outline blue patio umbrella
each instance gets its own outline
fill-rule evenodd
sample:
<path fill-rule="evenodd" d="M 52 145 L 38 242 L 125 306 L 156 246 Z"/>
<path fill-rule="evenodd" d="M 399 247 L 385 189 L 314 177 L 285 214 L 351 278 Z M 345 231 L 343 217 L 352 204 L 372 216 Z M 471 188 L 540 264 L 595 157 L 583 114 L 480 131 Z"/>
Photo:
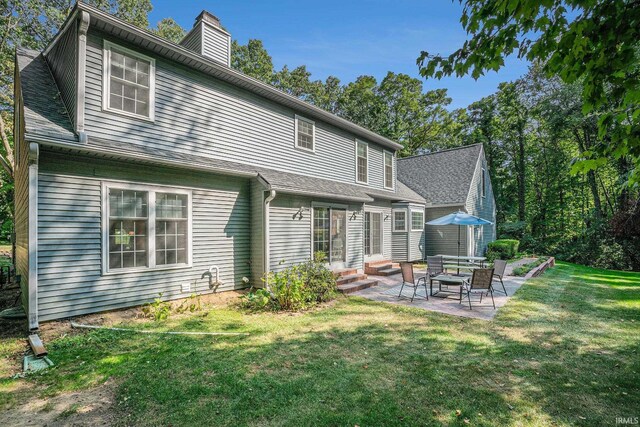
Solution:
<path fill-rule="evenodd" d="M 489 221 L 461 211 L 458 211 L 430 221 L 425 224 L 430 225 L 458 225 L 458 251 L 457 255 L 459 258 L 460 248 L 460 234 L 461 226 L 467 226 L 490 225 L 494 223 Z"/>

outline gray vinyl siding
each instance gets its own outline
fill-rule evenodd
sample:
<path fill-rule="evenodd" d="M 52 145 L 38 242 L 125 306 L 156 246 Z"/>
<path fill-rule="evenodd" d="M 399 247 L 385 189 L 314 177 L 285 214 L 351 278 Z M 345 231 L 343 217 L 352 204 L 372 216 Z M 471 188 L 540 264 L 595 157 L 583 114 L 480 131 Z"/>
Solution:
<path fill-rule="evenodd" d="M 251 266 L 252 282 L 253 286 L 259 287 L 263 285 L 262 278 L 265 271 L 264 266 L 264 230 L 263 226 L 264 220 L 264 205 L 265 193 L 264 188 L 257 179 L 253 179 L 250 186 L 251 196 Z"/>
<path fill-rule="evenodd" d="M 426 254 L 429 256 L 441 254 L 450 255 L 457 255 L 458 247 L 457 243 L 458 235 L 458 226 L 454 225 L 437 226 L 431 225 L 425 225 L 425 242 Z M 462 209 L 462 206 L 449 206 L 451 207 L 429 208 L 425 209 L 425 220 L 426 222 L 452 213 Z M 460 254 L 463 255 L 467 253 L 467 240 L 466 235 L 467 231 L 467 227 L 463 226 L 460 231 Z"/>
<path fill-rule="evenodd" d="M 490 221 L 494 224 L 477 227 L 474 231 L 474 246 L 473 251 L 475 256 L 483 256 L 486 251 L 488 243 L 496 239 L 496 228 L 495 224 L 496 218 L 496 207 L 487 165 L 484 156 L 481 156 L 480 161 L 475 171 L 467 201 L 465 206 L 468 213 Z M 486 197 L 482 198 L 482 167 L 486 172 Z"/>
<path fill-rule="evenodd" d="M 213 265 L 220 266 L 220 291 L 243 287 L 243 277 L 250 277 L 250 185 L 248 180 L 211 175 L 128 164 L 103 160 L 77 159 L 68 161 L 61 157 L 47 153 L 41 156 L 39 183 L 38 264 L 39 285 L 38 302 L 40 321 L 142 304 L 151 301 L 162 291 L 165 299 L 187 297 L 180 289 L 181 283 L 190 282 L 193 291 L 210 292 L 207 278 L 201 279 L 202 274 Z M 192 267 L 172 270 L 150 270 L 105 275 L 101 273 L 101 181 L 100 177 L 159 185 L 176 186 L 192 189 L 193 243 Z"/>
<path fill-rule="evenodd" d="M 278 271 L 288 267 L 311 259 L 312 253 L 312 207 L 314 202 L 332 205 L 331 201 L 284 194 L 280 194 L 271 202 L 269 211 L 270 237 L 270 270 Z M 362 268 L 363 246 L 363 226 L 361 212 L 362 204 L 347 205 L 347 253 L 346 266 L 350 268 Z M 302 217 L 295 215 L 301 207 L 303 208 Z M 339 202 L 335 202 L 336 207 L 341 208 L 345 205 Z"/>
<path fill-rule="evenodd" d="M 177 152 L 227 160 L 299 174 L 353 184 L 355 180 L 355 136 L 316 119 L 316 136 L 315 153 L 294 148 L 294 121 L 295 111 L 242 89 L 222 82 L 214 78 L 185 68 L 160 58 L 156 59 L 155 123 L 102 110 L 102 54 L 103 40 L 100 34 L 90 29 L 87 44 L 87 75 L 85 128 L 89 137 L 120 141 L 125 140 L 131 144 L 154 147 Z M 369 142 L 370 187 L 383 189 L 382 146 Z M 129 48 L 120 40 L 112 40 Z"/>
<path fill-rule="evenodd" d="M 392 231 L 392 214 L 391 216 L 392 209 L 390 201 L 382 200 L 377 200 L 367 203 L 364 207 L 364 211 L 381 212 L 383 240 L 382 244 L 383 258 L 386 259 L 391 260 L 393 256 Z M 364 241 L 363 243 L 363 249 L 364 247 Z"/>
<path fill-rule="evenodd" d="M 202 50 L 201 35 L 202 35 L 201 31 L 201 25 L 203 24 L 199 24 L 191 30 L 179 44 L 190 50 L 199 54 L 201 54 Z"/>
<path fill-rule="evenodd" d="M 229 60 L 230 38 L 229 36 L 207 24 L 204 24 L 204 29 L 202 44 L 202 54 L 226 65 L 229 65 Z"/>
<path fill-rule="evenodd" d="M 51 50 L 45 57 L 55 80 L 73 127 L 76 123 L 76 88 L 77 82 L 76 69 L 77 51 L 78 47 L 77 42 L 78 38 L 76 25 L 70 25 Z"/>
<path fill-rule="evenodd" d="M 392 256 L 393 261 L 408 261 L 408 254 L 407 247 L 408 249 L 407 236 L 407 232 L 394 232 L 392 238 L 392 242 L 393 246 L 392 248 L 393 258 Z"/>
<path fill-rule="evenodd" d="M 26 312 L 29 312 L 28 307 L 29 259 L 29 182 L 28 149 L 23 137 L 24 121 L 21 113 L 22 109 L 21 84 L 19 77 L 19 73 L 16 73 L 15 90 L 15 94 L 16 104 L 15 109 L 16 113 L 15 120 L 15 151 L 16 161 L 14 179 L 14 220 L 15 242 L 15 262 L 16 274 L 21 276 L 20 282 L 22 301 Z"/>
<path fill-rule="evenodd" d="M 411 261 L 421 260 L 424 259 L 424 231 L 411 231 L 408 236 L 409 240 L 409 251 L 408 260 Z"/>

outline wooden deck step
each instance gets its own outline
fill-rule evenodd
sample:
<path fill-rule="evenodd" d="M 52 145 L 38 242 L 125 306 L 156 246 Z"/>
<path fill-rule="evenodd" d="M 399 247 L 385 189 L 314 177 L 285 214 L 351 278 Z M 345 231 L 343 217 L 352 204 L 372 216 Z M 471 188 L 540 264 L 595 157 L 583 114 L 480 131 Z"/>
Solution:
<path fill-rule="evenodd" d="M 337 285 L 341 285 L 353 282 L 367 279 L 367 275 L 363 274 L 359 274 L 355 274 L 343 275 L 338 277 L 336 281 Z"/>
<path fill-rule="evenodd" d="M 338 291 L 344 294 L 347 294 L 359 291 L 376 285 L 379 282 L 375 279 L 363 279 L 365 280 L 360 280 L 340 285 L 338 285 Z"/>
<path fill-rule="evenodd" d="M 376 275 L 383 276 L 388 276 L 397 274 L 401 273 L 401 269 L 396 267 L 388 267 L 390 268 L 381 269 L 377 271 Z"/>

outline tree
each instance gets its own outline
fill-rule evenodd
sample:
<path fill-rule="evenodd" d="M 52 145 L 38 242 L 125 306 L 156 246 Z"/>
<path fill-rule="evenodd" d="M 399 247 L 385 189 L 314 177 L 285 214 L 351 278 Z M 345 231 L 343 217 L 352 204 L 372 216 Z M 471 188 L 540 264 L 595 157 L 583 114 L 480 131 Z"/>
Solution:
<path fill-rule="evenodd" d="M 123 20 L 140 28 L 147 29 L 149 26 L 148 15 L 152 8 L 151 0 L 85 0 L 86 3 L 101 9 Z"/>
<path fill-rule="evenodd" d="M 185 29 L 180 26 L 173 18 L 164 18 L 156 24 L 156 28 L 151 30 L 159 36 L 175 43 L 179 43 L 184 37 L 186 33 Z"/>
<path fill-rule="evenodd" d="M 311 84 L 310 79 L 311 73 L 307 70 L 305 65 L 299 66 L 290 71 L 287 65 L 284 65 L 281 70 L 273 74 L 271 84 L 282 91 L 288 94 L 303 100 L 308 100 L 311 90 Z"/>
<path fill-rule="evenodd" d="M 311 82 L 310 88 L 310 92 L 308 101 L 320 108 L 335 114 L 340 114 L 340 100 L 344 89 L 342 87 L 338 78 L 334 76 L 330 76 L 326 78 L 325 82 L 318 80 Z"/>
<path fill-rule="evenodd" d="M 274 69 L 271 57 L 265 49 L 261 40 L 254 39 L 250 39 L 246 45 L 240 45 L 235 39 L 232 43 L 231 52 L 231 67 L 249 76 L 253 77 L 266 83 L 270 83 L 273 79 Z"/>
<path fill-rule="evenodd" d="M 548 77 L 557 76 L 568 84 L 579 82 L 582 88 L 583 112 L 598 115 L 599 136 L 609 135 L 607 144 L 600 144 L 582 153 L 582 160 L 574 170 L 591 170 L 606 163 L 605 157 L 628 158 L 634 163 L 628 178 L 629 184 L 640 183 L 640 51 L 638 41 L 640 37 L 640 0 L 587 1 L 579 0 L 511 0 L 458 0 L 465 5 L 460 22 L 470 36 L 463 46 L 447 57 L 423 51 L 418 59 L 422 76 L 439 78 L 454 74 L 461 76 L 469 73 L 476 79 L 492 69 L 496 71 L 504 65 L 504 58 L 513 53 L 534 62 L 539 61 Z M 597 111 L 606 106 L 606 110 Z"/>

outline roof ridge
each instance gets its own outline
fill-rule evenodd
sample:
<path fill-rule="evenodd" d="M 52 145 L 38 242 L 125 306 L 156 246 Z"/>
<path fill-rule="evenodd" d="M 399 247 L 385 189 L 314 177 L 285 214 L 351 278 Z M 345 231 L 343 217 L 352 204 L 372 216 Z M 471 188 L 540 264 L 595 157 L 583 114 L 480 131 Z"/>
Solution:
<path fill-rule="evenodd" d="M 397 159 L 399 161 L 420 157 L 429 156 L 443 153 L 457 150 L 466 149 L 477 146 L 482 145 L 482 143 L 475 143 L 473 144 L 465 145 L 457 147 L 448 148 L 446 149 L 428 153 L 418 154 L 417 154 L 410 156 Z"/>

